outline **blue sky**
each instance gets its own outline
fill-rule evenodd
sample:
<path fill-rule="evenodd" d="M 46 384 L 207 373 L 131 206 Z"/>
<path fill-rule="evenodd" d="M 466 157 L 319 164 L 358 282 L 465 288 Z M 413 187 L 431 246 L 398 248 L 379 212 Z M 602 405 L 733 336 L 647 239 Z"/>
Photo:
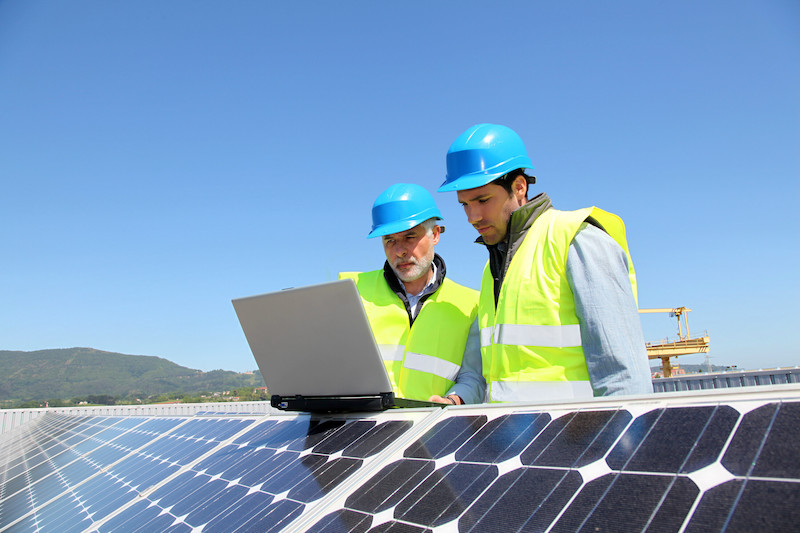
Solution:
<path fill-rule="evenodd" d="M 800 365 L 796 333 L 800 251 L 795 211 L 800 197 L 800 3 L 793 0 L 762 1 L 378 2 L 41 1 L 3 0 L 0 7 L 0 350 L 34 350 L 80 346 L 138 355 L 156 355 L 192 368 L 242 370 L 257 368 L 229 300 L 233 298 L 332 280 L 342 270 L 373 270 L 384 262 L 380 243 L 366 239 L 373 199 L 393 182 L 417 182 L 433 192 L 443 180 L 446 149 L 464 129 L 479 122 L 505 123 L 524 137 L 539 183 L 561 210 L 597 205 L 624 218 L 639 282 L 640 307 L 688 307 L 692 334 L 709 331 L 712 363 L 757 368 Z M 486 258 L 452 193 L 435 194 L 448 228 L 438 248 L 454 280 L 477 288 Z M 647 340 L 677 337 L 677 321 L 665 315 L 644 315 L 642 320 Z M 703 363 L 702 354 L 679 359 L 685 363 Z"/>

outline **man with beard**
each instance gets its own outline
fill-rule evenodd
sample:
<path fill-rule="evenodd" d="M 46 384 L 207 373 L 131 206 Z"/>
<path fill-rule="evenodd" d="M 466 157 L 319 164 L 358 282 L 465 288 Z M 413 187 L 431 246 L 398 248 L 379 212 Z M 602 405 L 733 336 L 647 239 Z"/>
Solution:
<path fill-rule="evenodd" d="M 444 260 L 433 250 L 445 228 L 436 222 L 442 218 L 431 194 L 421 186 L 401 183 L 391 186 L 378 196 L 372 207 L 373 226 L 368 238 L 381 237 L 386 258 L 383 269 L 363 273 L 345 272 L 339 278 L 353 278 L 358 289 L 396 395 L 406 398 L 435 401 L 453 404 L 483 402 L 485 383 L 480 371 L 480 350 L 476 327 L 472 327 L 477 315 L 478 292 L 447 279 Z"/>

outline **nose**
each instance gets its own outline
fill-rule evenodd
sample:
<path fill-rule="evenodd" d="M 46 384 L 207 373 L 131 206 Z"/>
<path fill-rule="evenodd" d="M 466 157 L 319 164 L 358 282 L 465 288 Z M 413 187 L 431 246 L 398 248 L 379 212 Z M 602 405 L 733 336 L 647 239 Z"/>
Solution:
<path fill-rule="evenodd" d="M 407 255 L 407 247 L 400 242 L 397 242 L 393 247 L 393 251 L 392 249 L 393 254 L 397 257 L 403 257 Z"/>
<path fill-rule="evenodd" d="M 476 206 L 468 205 L 464 207 L 465 213 L 467 217 L 468 222 L 473 225 L 481 220 L 480 210 Z"/>

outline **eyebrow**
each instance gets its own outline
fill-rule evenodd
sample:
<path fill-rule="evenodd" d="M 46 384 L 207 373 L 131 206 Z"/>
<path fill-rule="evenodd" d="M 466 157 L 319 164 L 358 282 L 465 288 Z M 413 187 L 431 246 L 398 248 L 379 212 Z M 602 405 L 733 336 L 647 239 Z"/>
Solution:
<path fill-rule="evenodd" d="M 418 231 L 416 228 L 400 233 L 401 238 L 402 237 L 414 236 L 418 235 Z M 390 235 L 385 235 L 381 237 L 384 241 L 389 239 L 393 237 Z"/>
<path fill-rule="evenodd" d="M 459 204 L 464 204 L 468 202 L 475 201 L 486 198 L 491 197 L 491 193 L 482 193 L 484 194 L 479 194 L 475 196 L 468 198 L 464 200 L 459 200 Z"/>

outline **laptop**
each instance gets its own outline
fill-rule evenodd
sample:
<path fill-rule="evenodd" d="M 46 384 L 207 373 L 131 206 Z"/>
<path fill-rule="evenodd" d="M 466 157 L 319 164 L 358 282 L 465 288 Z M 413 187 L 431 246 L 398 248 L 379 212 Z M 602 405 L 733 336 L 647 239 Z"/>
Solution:
<path fill-rule="evenodd" d="M 399 407 L 443 407 L 447 404 L 399 398 L 395 396 L 378 347 L 374 339 L 360 296 L 352 278 L 320 284 L 290 289 L 232 300 L 235 311 L 271 397 L 271 405 L 278 409 L 292 411 L 327 412 L 378 411 Z"/>

